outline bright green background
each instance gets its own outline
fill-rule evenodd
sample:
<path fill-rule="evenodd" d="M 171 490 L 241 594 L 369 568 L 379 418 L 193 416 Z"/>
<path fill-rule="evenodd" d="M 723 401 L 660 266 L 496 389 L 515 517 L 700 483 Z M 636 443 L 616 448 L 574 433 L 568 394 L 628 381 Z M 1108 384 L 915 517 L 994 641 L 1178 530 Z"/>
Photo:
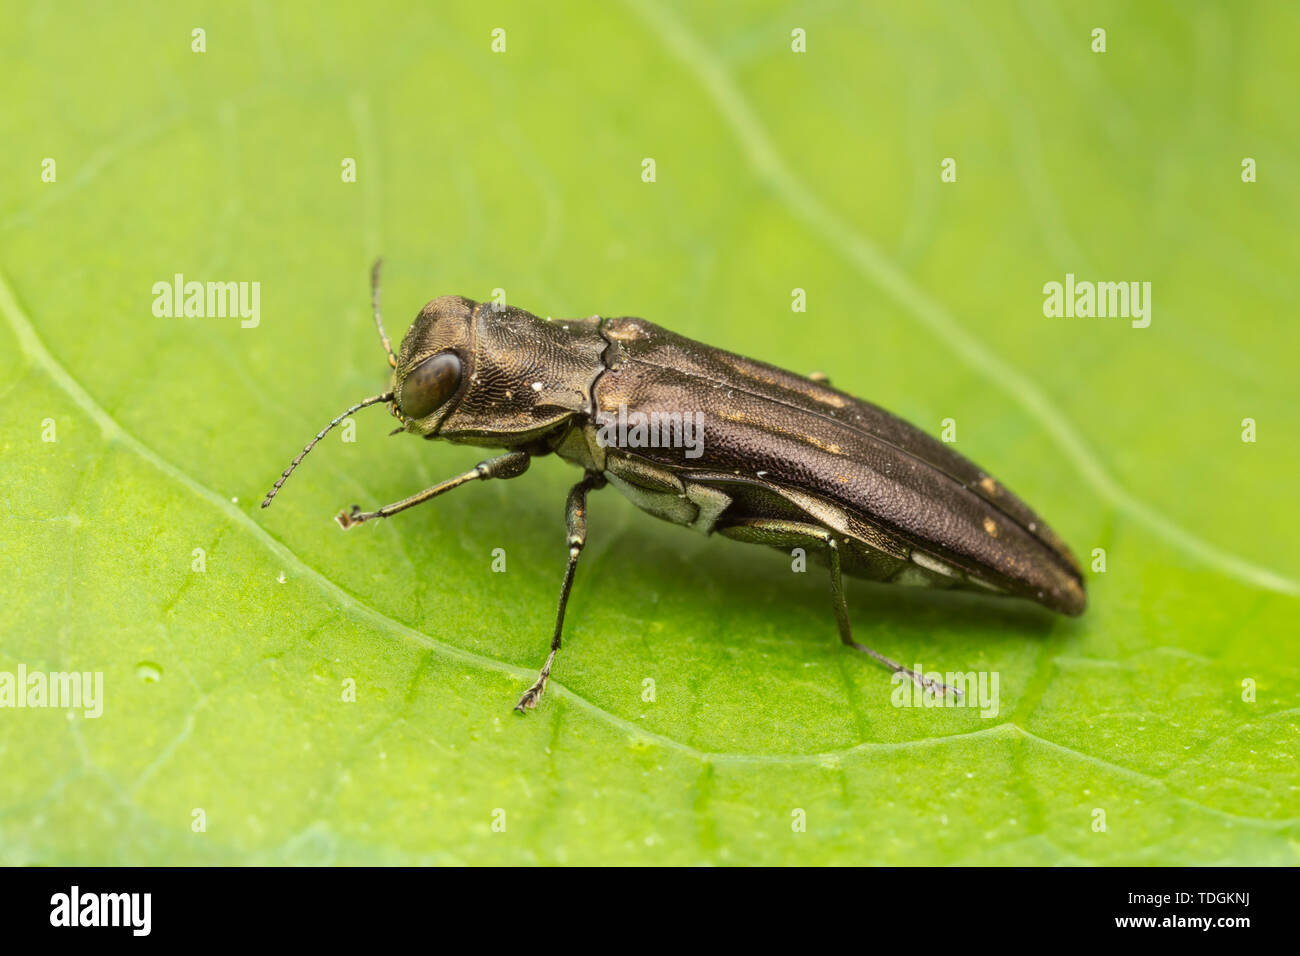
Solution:
<path fill-rule="evenodd" d="M 1300 413 L 1297 359 L 1300 15 L 1290 3 L 1115 3 L 1089 11 L 1043 3 L 856 3 L 441 5 L 419 14 L 380 2 L 337 13 L 265 3 L 28 5 L 5 0 L 0 165 L 0 669 L 103 670 L 107 711 L 97 722 L 49 710 L 0 711 L 0 862 L 1295 863 L 1300 852 L 1297 749 Z M 496 287 L 539 315 L 638 314 L 708 342 L 831 379 L 935 432 L 956 418 L 959 448 L 1023 494 L 1083 556 L 1105 547 L 1108 572 L 1089 575 L 1090 610 L 1077 622 L 991 599 L 852 584 L 849 599 L 860 639 L 907 663 L 1001 673 L 1002 714 L 892 708 L 887 673 L 839 647 L 823 574 L 794 575 L 781 555 L 683 532 L 639 514 L 611 490 L 598 494 L 556 677 L 538 713 L 509 710 L 543 658 L 563 563 L 563 493 L 577 473 L 551 459 L 516 482 L 475 485 L 393 521 L 343 535 L 330 519 L 340 505 L 386 503 L 474 464 L 477 451 L 384 436 L 393 421 L 377 410 L 358 415 L 356 444 L 328 440 L 266 513 L 256 503 L 291 455 L 335 412 L 382 387 L 388 373 L 368 316 L 367 265 L 384 253 L 388 326 L 398 335 L 425 300 L 450 291 L 486 299 Z M 1041 285 L 1070 271 L 1083 278 L 1152 281 L 1153 324 L 1043 318 Z M 262 326 L 244 331 L 234 319 L 154 319 L 150 286 L 173 275 L 262 283 Z M 958 183 L 939 183 L 942 157 L 958 158 Z M 1107 27 L 1109 53 L 1089 52 L 1092 27 Z M 342 157 L 358 159 L 359 183 L 339 182 Z M 207 28 L 207 53 L 190 53 L 191 27 Z M 1242 156 L 1258 160 L 1259 182 L 1241 183 Z M 789 52 L 794 26 L 808 30 L 808 53 Z M 507 29 L 508 53 L 489 52 L 492 28 Z M 792 288 L 808 290 L 807 314 L 790 312 Z M 489 572 L 493 548 L 508 551 L 508 573 Z M 58 183 L 39 182 L 45 156 L 57 159 Z M 658 182 L 641 182 L 642 158 L 657 159 Z M 1258 421 L 1258 443 L 1241 442 L 1244 417 Z M 40 441 L 42 419 L 56 419 L 58 443 Z M 344 679 L 358 681 L 357 703 L 340 702 Z M 791 832 L 792 809 L 807 811 L 807 833 Z M 207 573 L 190 572 L 196 547 L 207 549 Z M 194 807 L 206 810 L 207 832 L 190 832 Z"/>

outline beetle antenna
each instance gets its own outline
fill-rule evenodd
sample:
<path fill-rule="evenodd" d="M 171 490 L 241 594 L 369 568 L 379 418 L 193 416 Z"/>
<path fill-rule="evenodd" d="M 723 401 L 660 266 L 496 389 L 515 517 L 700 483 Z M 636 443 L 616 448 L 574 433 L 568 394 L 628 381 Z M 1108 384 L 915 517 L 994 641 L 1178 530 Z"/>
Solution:
<path fill-rule="evenodd" d="M 390 340 L 382 322 L 380 307 L 380 272 L 383 261 L 382 257 L 376 259 L 372 266 L 371 275 L 372 308 L 375 321 L 382 344 L 387 354 L 390 366 L 395 368 L 397 364 L 397 359 L 392 349 Z"/>
<path fill-rule="evenodd" d="M 336 417 L 311 440 L 284 471 L 269 491 L 261 504 L 262 509 L 269 507 L 273 499 L 288 478 L 305 457 L 325 435 L 350 415 L 362 408 L 392 400 L 394 396 L 392 392 L 387 392 L 366 399 L 352 406 Z"/>

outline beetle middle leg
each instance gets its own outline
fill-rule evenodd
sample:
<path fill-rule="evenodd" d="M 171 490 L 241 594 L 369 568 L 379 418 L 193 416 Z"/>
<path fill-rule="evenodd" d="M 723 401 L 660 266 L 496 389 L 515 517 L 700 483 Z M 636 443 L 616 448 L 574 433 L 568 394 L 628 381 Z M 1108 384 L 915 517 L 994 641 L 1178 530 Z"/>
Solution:
<path fill-rule="evenodd" d="M 554 631 L 549 653 L 536 681 L 520 698 L 514 709 L 521 712 L 535 708 L 543 693 L 556 655 L 560 647 L 565 613 L 579 558 L 585 544 L 587 531 L 586 512 L 587 495 L 589 491 L 603 487 L 606 483 L 605 477 L 596 472 L 587 472 L 586 476 L 570 490 L 566 503 L 566 522 L 568 550 L 568 560 L 560 594 Z"/>
<path fill-rule="evenodd" d="M 840 544 L 831 531 L 818 525 L 782 519 L 745 519 L 716 530 L 735 539 L 759 543 L 775 544 L 779 539 L 801 541 L 826 549 L 830 573 L 830 580 L 835 613 L 842 643 L 869 656 L 894 672 L 904 674 L 922 688 L 941 694 L 961 695 L 958 690 L 923 676 L 853 639 L 841 573 L 841 553 Z"/>

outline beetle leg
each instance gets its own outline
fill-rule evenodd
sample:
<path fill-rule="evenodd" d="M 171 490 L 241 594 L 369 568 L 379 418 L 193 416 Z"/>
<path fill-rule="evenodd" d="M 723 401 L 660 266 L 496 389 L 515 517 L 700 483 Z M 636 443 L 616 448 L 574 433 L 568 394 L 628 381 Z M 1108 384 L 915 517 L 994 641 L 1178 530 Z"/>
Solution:
<path fill-rule="evenodd" d="M 398 502 L 387 505 L 374 512 L 362 512 L 356 504 L 350 512 L 342 510 L 336 516 L 336 521 L 345 529 L 375 518 L 385 518 L 419 504 L 476 479 L 485 480 L 493 478 L 503 479 L 516 477 L 526 471 L 530 462 L 530 454 L 521 450 L 513 450 L 500 456 L 481 462 L 472 469 Z"/>
<path fill-rule="evenodd" d="M 959 691 L 944 684 L 930 680 L 853 639 L 842 580 L 840 544 L 831 531 L 818 525 L 791 520 L 750 518 L 740 520 L 717 529 L 723 535 L 744 541 L 786 547 L 792 542 L 804 542 L 825 547 L 827 553 L 835 614 L 842 642 L 846 645 L 866 654 L 894 672 L 904 674 L 924 689 L 930 689 L 939 694 L 951 694 L 960 697 Z"/>
<path fill-rule="evenodd" d="M 960 691 L 925 677 L 866 646 L 853 640 L 852 633 L 842 581 L 840 548 L 832 533 L 824 531 L 829 558 L 832 592 L 841 639 L 844 644 L 866 654 L 896 673 L 903 673 L 919 686 L 939 694 L 951 694 L 960 698 Z"/>
<path fill-rule="evenodd" d="M 554 632 L 549 653 L 536 681 L 521 697 L 514 709 L 521 712 L 535 708 L 543 693 L 557 652 L 561 645 L 562 632 L 565 612 L 579 557 L 585 545 L 587 529 L 586 514 L 586 501 L 589 490 L 602 488 L 607 480 L 598 472 L 588 472 L 582 480 L 573 486 L 568 495 L 566 506 L 566 520 L 568 551 L 568 560 L 560 594 Z"/>

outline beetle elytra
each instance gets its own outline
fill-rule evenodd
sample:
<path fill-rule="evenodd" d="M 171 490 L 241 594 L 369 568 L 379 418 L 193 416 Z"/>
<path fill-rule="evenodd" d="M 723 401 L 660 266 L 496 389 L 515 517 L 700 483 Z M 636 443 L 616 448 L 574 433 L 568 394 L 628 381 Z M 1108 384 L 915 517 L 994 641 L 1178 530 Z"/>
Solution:
<path fill-rule="evenodd" d="M 532 457 L 554 453 L 585 471 L 566 499 L 567 560 L 549 652 L 536 680 L 515 706 L 523 712 L 541 699 L 560 645 L 566 605 L 586 538 L 588 494 L 610 483 L 642 510 L 707 534 L 789 550 L 800 546 L 826 563 L 841 641 L 935 692 L 955 693 L 853 640 L 842 581 L 843 574 L 879 581 L 976 590 L 1030 600 L 1071 617 L 1083 613 L 1086 598 L 1080 565 L 1060 538 L 1005 486 L 944 444 L 883 409 L 832 388 L 822 375 L 803 376 L 684 338 L 638 317 L 544 320 L 521 309 L 446 295 L 425 304 L 394 354 L 379 309 L 378 261 L 371 271 L 373 316 L 392 371 L 388 390 L 354 405 L 319 432 L 283 472 L 261 504 L 266 508 L 298 464 L 333 427 L 360 408 L 386 402 L 404 430 L 419 436 L 503 450 L 464 473 L 375 511 L 341 511 L 335 518 L 344 529 L 401 512 L 474 480 L 511 479 L 526 472 Z M 648 442 L 612 429 L 614 421 L 654 422 L 657 416 L 680 441 Z M 688 442 L 688 423 L 699 426 L 694 443 Z"/>

